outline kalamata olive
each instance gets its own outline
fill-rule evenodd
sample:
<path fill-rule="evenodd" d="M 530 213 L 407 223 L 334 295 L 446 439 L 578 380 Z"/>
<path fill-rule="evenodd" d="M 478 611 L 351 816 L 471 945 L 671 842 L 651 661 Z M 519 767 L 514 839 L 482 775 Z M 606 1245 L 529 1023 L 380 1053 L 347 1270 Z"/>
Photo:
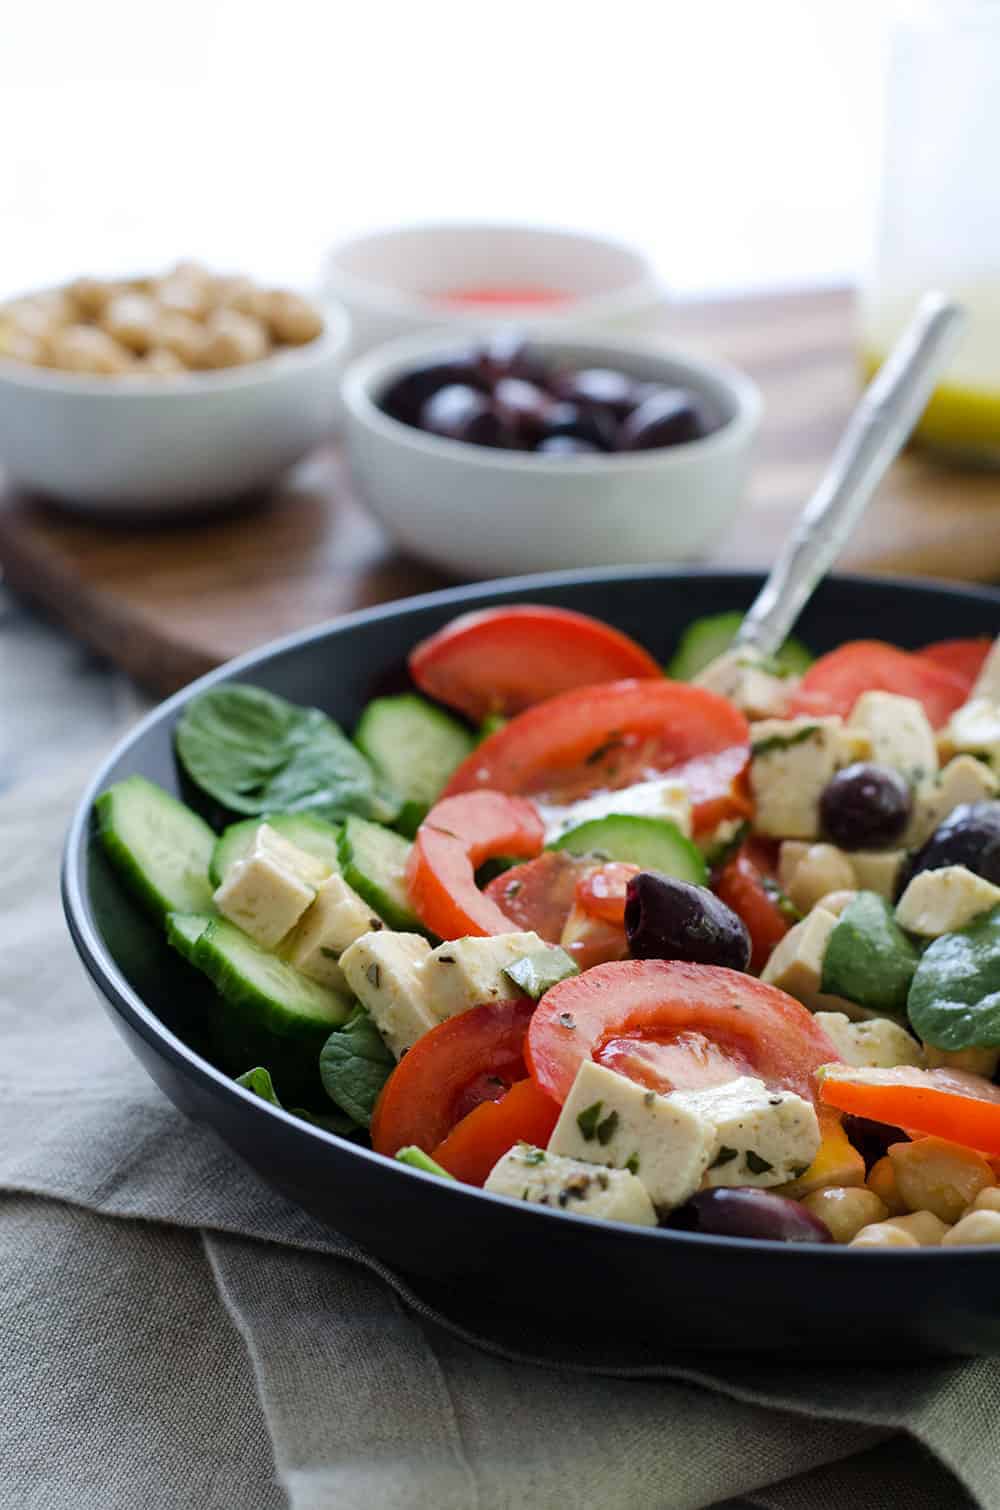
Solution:
<path fill-rule="evenodd" d="M 746 971 L 751 955 L 751 942 L 747 928 L 738 915 L 709 890 L 654 871 L 644 871 L 633 877 L 626 886 L 625 925 L 630 952 L 633 958 L 682 960 Z"/>
<path fill-rule="evenodd" d="M 603 450 L 611 450 L 614 444 L 615 428 L 613 418 L 603 411 L 595 408 L 585 408 L 567 401 L 554 402 L 547 414 L 543 438 L 560 435 L 569 435 L 587 441 L 597 448 Z"/>
<path fill-rule="evenodd" d="M 993 800 L 961 805 L 955 808 L 911 858 L 901 874 L 899 882 L 900 893 L 914 876 L 922 871 L 939 869 L 947 866 L 960 865 L 996 885 L 1000 885 L 1000 801 Z"/>
<path fill-rule="evenodd" d="M 437 391 L 447 386 L 462 384 L 488 393 L 490 385 L 480 371 L 476 354 L 470 351 L 445 360 L 432 362 L 413 368 L 393 381 L 379 398 L 379 407 L 392 417 L 406 424 L 418 425 L 421 410 L 428 399 Z"/>
<path fill-rule="evenodd" d="M 490 399 L 475 389 L 464 385 L 454 384 L 440 389 L 429 398 L 420 411 L 419 422 L 420 428 L 437 435 L 483 446 L 506 447 L 511 443 L 511 432 L 492 406 Z"/>
<path fill-rule="evenodd" d="M 557 457 L 562 457 L 602 454 L 601 448 L 579 437 L 568 435 L 556 435 L 542 439 L 535 448 L 535 454 Z"/>
<path fill-rule="evenodd" d="M 494 388 L 494 401 L 497 411 L 506 422 L 514 436 L 516 445 L 530 450 L 543 434 L 547 415 L 552 405 L 551 397 L 534 383 L 518 378 L 501 378 Z"/>
<path fill-rule="evenodd" d="M 687 1203 L 671 1212 L 663 1224 L 667 1227 L 713 1235 L 748 1238 L 791 1243 L 811 1242 L 828 1243 L 834 1241 L 827 1226 L 797 1201 L 765 1190 L 742 1187 L 717 1187 L 696 1193 Z"/>
<path fill-rule="evenodd" d="M 548 384 L 548 371 L 541 355 L 517 330 L 503 329 L 493 334 L 476 353 L 477 367 L 484 380 L 491 386 L 502 378 L 511 377 L 531 382 L 542 388 L 546 388 Z"/>
<path fill-rule="evenodd" d="M 906 826 L 912 810 L 912 792 L 904 778 L 891 768 L 869 763 L 859 762 L 843 768 L 830 779 L 820 796 L 820 819 L 825 834 L 833 843 L 850 850 L 887 846 L 899 837 Z"/>
<path fill-rule="evenodd" d="M 635 407 L 636 401 L 634 380 L 615 370 L 600 368 L 592 368 L 561 374 L 554 382 L 554 389 L 560 398 L 585 408 L 598 407 L 605 410 L 617 420 L 621 420 Z"/>
<path fill-rule="evenodd" d="M 676 388 L 663 388 L 647 397 L 626 416 L 618 432 L 617 449 L 625 451 L 635 451 L 669 446 L 695 440 L 707 434 L 710 428 L 702 404 L 695 394 Z"/>

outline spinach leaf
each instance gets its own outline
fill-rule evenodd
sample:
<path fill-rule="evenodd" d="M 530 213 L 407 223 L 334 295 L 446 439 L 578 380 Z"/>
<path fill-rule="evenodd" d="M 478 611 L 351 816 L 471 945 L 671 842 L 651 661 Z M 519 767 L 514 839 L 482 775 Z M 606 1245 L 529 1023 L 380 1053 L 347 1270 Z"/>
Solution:
<path fill-rule="evenodd" d="M 503 974 L 519 989 L 536 1001 L 548 990 L 561 981 L 578 973 L 578 967 L 571 957 L 559 946 L 550 946 L 522 957 L 503 970 Z"/>
<path fill-rule="evenodd" d="M 908 1007 L 912 1027 L 923 1040 L 939 1048 L 952 1051 L 972 1047 L 1000 1046 L 1000 905 L 960 931 L 939 937 L 928 946 L 917 968 L 909 994 Z"/>
<path fill-rule="evenodd" d="M 265 1067 L 259 1066 L 249 1070 L 235 1079 L 236 1083 L 241 1086 L 250 1090 L 264 1101 L 281 1108 L 282 1104 L 275 1092 L 271 1074 Z"/>
<path fill-rule="evenodd" d="M 236 1083 L 248 1089 L 268 1103 L 283 1109 L 283 1105 L 275 1091 L 271 1074 L 267 1068 L 259 1065 L 236 1078 Z M 333 1133 L 344 1135 L 356 1129 L 356 1122 L 354 1118 L 341 1112 L 320 1116 L 301 1108 L 288 1108 L 290 1114 Z"/>
<path fill-rule="evenodd" d="M 918 951 L 896 922 L 891 904 L 874 892 L 860 891 L 843 912 L 829 939 L 823 961 L 820 991 L 840 996 L 872 1010 L 901 1014 L 905 1012 L 908 994 L 919 957 Z"/>
<path fill-rule="evenodd" d="M 336 1104 L 362 1126 L 368 1127 L 377 1097 L 395 1065 L 395 1060 L 385 1045 L 367 1010 L 359 1003 L 343 1025 L 331 1033 L 320 1054 L 320 1074 L 326 1092 Z"/>
<path fill-rule="evenodd" d="M 230 812 L 256 815 L 271 812 L 311 812 L 331 821 L 353 813 L 384 822 L 394 819 L 399 802 L 381 788 L 368 761 L 332 720 L 318 709 L 299 707 L 260 688 L 235 682 L 203 693 L 187 706 L 176 730 L 176 747 L 181 766 L 194 784 Z"/>
<path fill-rule="evenodd" d="M 358 1131 L 358 1125 L 353 1118 L 344 1112 L 338 1111 L 329 1114 L 317 1115 L 302 1108 L 297 1107 L 290 1109 L 291 1114 L 312 1125 L 317 1126 L 332 1133 L 345 1136 Z"/>

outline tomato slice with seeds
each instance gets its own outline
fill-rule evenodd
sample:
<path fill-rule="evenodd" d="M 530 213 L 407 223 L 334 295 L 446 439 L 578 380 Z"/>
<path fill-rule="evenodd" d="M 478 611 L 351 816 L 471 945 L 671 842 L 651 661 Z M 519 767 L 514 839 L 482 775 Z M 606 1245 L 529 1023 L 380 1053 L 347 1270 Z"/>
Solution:
<path fill-rule="evenodd" d="M 625 907 L 628 882 L 641 871 L 639 866 L 623 862 L 609 862 L 594 866 L 581 876 L 577 883 L 575 895 L 578 906 L 590 917 L 624 928 L 625 922 Z"/>
<path fill-rule="evenodd" d="M 515 1083 L 498 1099 L 483 1102 L 456 1124 L 443 1140 L 431 1152 L 432 1158 L 456 1178 L 481 1187 L 498 1160 L 517 1142 L 525 1142 L 537 1147 L 546 1147 L 560 1113 L 558 1105 L 528 1077 Z"/>
<path fill-rule="evenodd" d="M 745 718 L 728 701 L 700 687 L 662 680 L 625 680 L 566 692 L 522 713 L 483 742 L 456 770 L 445 789 L 446 796 L 482 789 L 527 795 L 552 805 L 567 805 L 599 791 L 616 790 L 668 773 L 687 783 L 692 794 L 695 829 L 700 830 L 746 808 L 734 790 L 749 761 L 749 727 Z"/>
<path fill-rule="evenodd" d="M 499 908 L 508 920 L 507 931 L 534 931 L 548 943 L 558 944 L 574 902 L 578 881 L 593 865 L 593 860 L 572 855 L 566 851 L 550 850 L 525 863 L 512 868 L 493 879 L 485 888 L 484 895 Z"/>
<path fill-rule="evenodd" d="M 742 846 L 722 869 L 713 887 L 718 897 L 741 918 L 750 933 L 752 949 L 750 968 L 755 973 L 760 974 L 777 945 L 794 924 L 795 917 L 782 909 L 770 868 L 763 864 L 758 847 L 751 844 Z"/>
<path fill-rule="evenodd" d="M 820 1065 L 840 1060 L 836 1050 L 805 1007 L 773 986 L 729 969 L 677 961 L 643 960 L 604 964 L 554 986 L 540 1001 L 527 1033 L 526 1058 L 532 1075 L 542 1089 L 560 1104 L 565 1100 L 583 1058 L 590 1057 L 603 1063 L 607 1051 L 612 1067 L 654 1090 L 665 1091 L 687 1082 L 682 1077 L 686 1048 L 695 1047 L 698 1073 L 709 1063 L 730 1062 L 727 1079 L 749 1071 L 771 1085 L 792 1089 L 814 1101 L 816 1094 L 815 1074 Z M 630 1056 L 625 1046 L 635 1040 L 638 1052 Z M 707 1047 L 684 1037 L 693 1034 L 706 1041 Z"/>
<path fill-rule="evenodd" d="M 595 618 L 561 608 L 527 604 L 482 610 L 463 615 L 415 647 L 409 658 L 410 673 L 420 690 L 459 710 L 477 723 L 490 714 L 512 715 L 571 688 L 629 677 L 662 677 L 662 670 L 650 654 L 628 636 Z"/>
<path fill-rule="evenodd" d="M 439 801 L 419 827 L 408 862 L 406 877 L 409 898 L 423 925 L 443 939 L 511 932 L 510 920 L 490 897 L 476 886 L 475 870 L 488 859 L 503 855 L 532 857 L 541 850 L 545 833 L 536 809 L 527 800 L 494 792 L 480 791 Z"/>
<path fill-rule="evenodd" d="M 963 676 L 935 661 L 879 641 L 856 641 L 845 644 L 814 662 L 807 670 L 789 702 L 789 716 L 849 715 L 858 699 L 866 691 L 880 690 L 913 698 L 921 702 L 932 725 L 938 729 L 946 723 L 952 712 L 965 701 L 968 684 Z"/>

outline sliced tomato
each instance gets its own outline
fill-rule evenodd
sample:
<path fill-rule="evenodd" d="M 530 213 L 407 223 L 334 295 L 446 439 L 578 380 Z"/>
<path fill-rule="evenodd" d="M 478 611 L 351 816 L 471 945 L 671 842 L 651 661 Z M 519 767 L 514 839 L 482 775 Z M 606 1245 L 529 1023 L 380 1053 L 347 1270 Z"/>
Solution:
<path fill-rule="evenodd" d="M 625 907 L 628 882 L 641 871 L 639 866 L 622 862 L 609 862 L 592 867 L 580 876 L 576 888 L 576 901 L 581 910 L 591 917 L 622 928 L 625 923 Z"/>
<path fill-rule="evenodd" d="M 726 1078 L 750 1071 L 772 1085 L 789 1088 L 815 1100 L 815 1071 L 840 1057 L 807 1008 L 776 988 L 728 969 L 677 961 L 643 960 L 601 965 L 555 986 L 542 997 L 529 1028 L 526 1055 L 531 1073 L 542 1089 L 562 1104 L 585 1057 L 602 1062 L 606 1048 L 615 1068 L 650 1088 L 661 1092 L 676 1087 L 687 1034 L 699 1035 L 711 1048 L 697 1046 L 699 1059 L 725 1057 L 733 1068 Z M 629 1059 L 624 1044 L 636 1041 L 636 1055 Z M 656 1051 L 659 1044 L 667 1046 L 662 1059 Z"/>
<path fill-rule="evenodd" d="M 430 1155 L 456 1178 L 481 1187 L 496 1163 L 517 1142 L 529 1143 L 537 1147 L 546 1147 L 558 1118 L 559 1107 L 530 1077 L 514 1083 L 500 1099 L 483 1102 L 456 1124 Z"/>
<path fill-rule="evenodd" d="M 481 1086 L 484 1076 L 502 1082 L 503 1090 L 526 1077 L 523 1043 L 535 1005 L 529 998 L 485 1004 L 457 1014 L 426 1033 L 400 1061 L 383 1088 L 374 1111 L 371 1128 L 372 1145 L 377 1152 L 392 1155 L 401 1147 L 413 1144 L 428 1152 L 438 1147 L 458 1120 L 469 1114 L 469 1088 Z"/>
<path fill-rule="evenodd" d="M 438 802 L 420 826 L 410 854 L 406 877 L 411 904 L 426 927 L 443 939 L 510 932 L 510 920 L 475 883 L 475 869 L 496 856 L 534 857 L 542 848 L 545 832 L 535 807 L 526 800 L 496 792 L 478 791 Z"/>
<path fill-rule="evenodd" d="M 759 854 L 749 845 L 744 845 L 723 868 L 714 884 L 715 893 L 742 919 L 750 934 L 752 949 L 750 969 L 759 975 L 774 949 L 795 921 L 779 906 L 769 871 L 761 863 Z"/>
<path fill-rule="evenodd" d="M 935 1135 L 993 1156 L 1000 1154 L 1000 1087 L 974 1075 L 941 1069 L 925 1070 L 909 1067 L 881 1070 L 852 1068 L 841 1065 L 824 1075 L 819 1089 L 823 1104 L 887 1125 L 906 1128 L 912 1135 Z"/>
<path fill-rule="evenodd" d="M 807 670 L 789 702 L 789 716 L 849 715 L 862 692 L 877 690 L 894 693 L 916 699 L 922 703 L 932 725 L 939 729 L 966 699 L 967 683 L 964 677 L 933 660 L 905 651 L 886 643 L 872 640 L 849 642 L 817 660 Z"/>
<path fill-rule="evenodd" d="M 651 678 L 663 675 L 658 663 L 642 647 L 622 633 L 592 617 L 561 608 L 530 604 L 466 613 L 415 647 L 408 660 L 412 677 L 423 692 L 455 708 L 477 723 L 490 714 L 512 715 L 568 689 L 630 677 Z"/>
<path fill-rule="evenodd" d="M 521 714 L 483 742 L 452 775 L 445 795 L 484 789 L 530 795 L 553 804 L 569 804 L 600 790 L 617 790 L 667 772 L 688 783 L 693 796 L 695 828 L 700 829 L 727 815 L 726 806 L 749 760 L 749 728 L 744 716 L 722 697 L 689 684 L 662 680 L 624 680 L 567 692 Z"/>
<path fill-rule="evenodd" d="M 558 944 L 574 902 L 577 884 L 580 877 L 592 868 L 593 860 L 551 849 L 524 864 L 511 868 L 495 878 L 485 887 L 485 896 L 499 908 L 508 920 L 508 932 L 512 923 L 518 931 L 533 931 L 549 943 Z"/>
<path fill-rule="evenodd" d="M 947 640 L 931 644 L 916 653 L 918 658 L 930 661 L 961 677 L 969 690 L 976 681 L 993 644 L 991 638 L 985 637 Z"/>

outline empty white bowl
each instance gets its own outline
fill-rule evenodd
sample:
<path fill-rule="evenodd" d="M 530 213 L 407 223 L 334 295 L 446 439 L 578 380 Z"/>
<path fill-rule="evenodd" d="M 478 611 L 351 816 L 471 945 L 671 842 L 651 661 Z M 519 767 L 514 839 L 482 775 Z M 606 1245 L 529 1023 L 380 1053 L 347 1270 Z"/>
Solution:
<path fill-rule="evenodd" d="M 413 554 L 462 575 L 486 577 L 579 566 L 692 561 L 705 555 L 721 538 L 743 500 L 761 409 L 760 392 L 750 379 L 733 368 L 680 355 L 639 350 L 624 343 L 589 343 L 533 334 L 532 345 L 551 361 L 576 368 L 613 367 L 639 379 L 689 388 L 700 395 L 721 423 L 704 438 L 661 449 L 595 456 L 551 457 L 484 447 L 427 434 L 383 413 L 376 402 L 392 381 L 417 364 L 456 352 L 459 343 L 428 333 L 380 348 L 350 364 L 342 386 L 350 462 L 362 496 L 400 545 Z"/>
<path fill-rule="evenodd" d="M 335 246 L 326 257 L 322 275 L 325 292 L 348 308 L 352 326 L 352 355 L 359 355 L 388 340 L 436 327 L 485 327 L 513 323 L 523 330 L 624 333 L 647 330 L 665 310 L 665 291 L 651 264 L 640 252 L 611 238 L 581 232 L 499 223 L 443 223 L 393 228 L 361 235 Z M 449 303 L 440 297 L 452 290 L 488 285 L 548 287 L 570 296 L 558 303 Z"/>
<path fill-rule="evenodd" d="M 165 515 L 227 503 L 268 486 L 330 432 L 336 416 L 339 384 L 348 342 L 348 319 L 337 307 L 324 307 L 325 329 L 318 339 L 241 367 L 152 378 L 84 376 L 0 359 L 0 464 L 17 487 L 56 499 L 64 506 L 111 514 L 137 513 Z"/>

